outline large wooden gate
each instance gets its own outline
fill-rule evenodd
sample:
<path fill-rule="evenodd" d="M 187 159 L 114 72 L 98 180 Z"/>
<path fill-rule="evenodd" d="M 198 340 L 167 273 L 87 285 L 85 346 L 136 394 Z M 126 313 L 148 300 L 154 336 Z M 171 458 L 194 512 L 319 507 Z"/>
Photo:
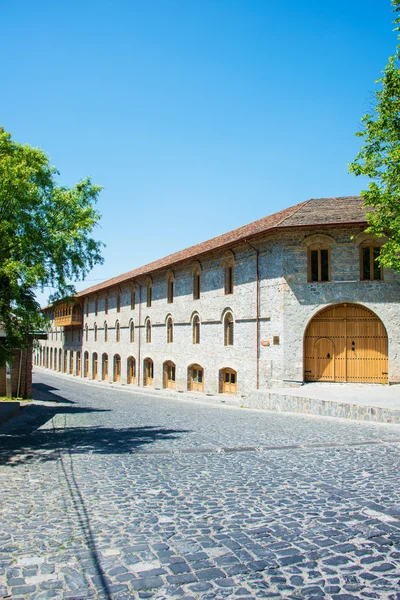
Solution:
<path fill-rule="evenodd" d="M 379 383 L 388 383 L 388 342 L 386 330 L 382 322 L 373 312 L 366 308 L 355 304 L 340 304 L 321 310 L 310 322 L 305 333 L 304 346 L 305 381 L 325 381 Z"/>

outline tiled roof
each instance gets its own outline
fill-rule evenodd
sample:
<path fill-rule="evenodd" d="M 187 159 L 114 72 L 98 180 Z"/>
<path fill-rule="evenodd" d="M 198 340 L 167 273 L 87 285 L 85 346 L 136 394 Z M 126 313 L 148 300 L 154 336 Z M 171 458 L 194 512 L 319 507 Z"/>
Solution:
<path fill-rule="evenodd" d="M 269 232 L 293 227 L 338 225 L 343 224 L 366 224 L 366 212 L 362 207 L 363 200 L 359 197 L 341 197 L 339 198 L 332 198 L 312 199 L 283 210 L 222 235 L 170 255 L 138 268 L 117 276 L 102 283 L 78 292 L 75 296 L 80 297 L 126 282 L 142 275 L 149 274 L 164 268 L 171 267 L 189 259 L 194 259 L 211 251 L 231 246 L 241 241 Z"/>

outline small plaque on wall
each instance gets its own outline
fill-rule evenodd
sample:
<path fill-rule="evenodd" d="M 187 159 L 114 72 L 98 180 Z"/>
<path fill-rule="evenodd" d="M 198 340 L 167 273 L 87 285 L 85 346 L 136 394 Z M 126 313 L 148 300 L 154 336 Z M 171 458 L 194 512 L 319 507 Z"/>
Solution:
<path fill-rule="evenodd" d="M 273 336 L 273 345 L 278 345 L 280 344 L 280 340 L 279 336 Z"/>
<path fill-rule="evenodd" d="M 270 346 L 270 342 L 267 340 L 262 340 L 261 343 L 262 346 Z"/>

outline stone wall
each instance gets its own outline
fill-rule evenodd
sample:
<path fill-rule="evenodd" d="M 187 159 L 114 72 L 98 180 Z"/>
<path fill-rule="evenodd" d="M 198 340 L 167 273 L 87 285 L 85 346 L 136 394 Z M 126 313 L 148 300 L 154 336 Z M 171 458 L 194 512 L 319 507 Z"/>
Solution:
<path fill-rule="evenodd" d="M 32 352 L 29 350 L 17 350 L 15 353 L 15 357 L 11 364 L 12 386 L 12 393 L 13 397 L 17 397 L 19 390 L 19 396 L 30 398 L 32 395 Z M 6 392 L 6 371 L 5 367 L 0 367 L 0 396 L 5 396 Z"/>

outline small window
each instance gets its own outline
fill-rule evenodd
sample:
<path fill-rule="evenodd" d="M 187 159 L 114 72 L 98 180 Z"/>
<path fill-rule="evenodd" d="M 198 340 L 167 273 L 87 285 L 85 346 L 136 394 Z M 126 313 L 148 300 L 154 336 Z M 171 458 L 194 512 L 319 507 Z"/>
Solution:
<path fill-rule="evenodd" d="M 151 307 L 152 303 L 152 287 L 151 283 L 148 283 L 147 288 L 146 299 L 147 307 Z"/>
<path fill-rule="evenodd" d="M 89 299 L 86 299 L 86 317 L 90 316 L 89 315 Z"/>
<path fill-rule="evenodd" d="M 130 323 L 130 342 L 133 343 L 134 341 L 134 323 L 132 320 Z"/>
<path fill-rule="evenodd" d="M 200 273 L 195 273 L 193 276 L 193 299 L 197 300 L 198 299 L 200 298 Z"/>
<path fill-rule="evenodd" d="M 146 343 L 151 343 L 151 323 L 149 319 L 148 319 L 146 323 Z"/>
<path fill-rule="evenodd" d="M 193 319 L 192 325 L 193 329 L 193 344 L 199 344 L 200 342 L 200 320 L 198 315 L 195 315 Z"/>
<path fill-rule="evenodd" d="M 379 246 L 361 246 L 360 250 L 361 252 L 361 279 L 364 281 L 379 281 L 383 279 L 382 274 L 382 267 L 378 264 L 378 259 L 380 255 L 381 247 Z"/>
<path fill-rule="evenodd" d="M 168 303 L 173 303 L 174 297 L 174 282 L 173 280 L 169 280 L 168 283 Z"/>
<path fill-rule="evenodd" d="M 231 313 L 227 313 L 225 316 L 224 321 L 224 344 L 225 346 L 229 346 L 233 345 L 234 337 L 234 324 L 233 317 Z"/>
<path fill-rule="evenodd" d="M 115 327 L 116 337 L 116 342 L 120 342 L 120 325 L 119 321 L 116 321 Z"/>
<path fill-rule="evenodd" d="M 308 282 L 325 282 L 330 281 L 330 252 L 328 248 L 322 249 L 309 249 L 308 266 Z"/>
<path fill-rule="evenodd" d="M 169 317 L 167 321 L 167 343 L 173 343 L 173 324 L 172 317 Z"/>
<path fill-rule="evenodd" d="M 231 294 L 233 294 L 234 280 L 234 267 L 232 266 L 227 266 L 225 269 L 225 293 L 226 295 Z"/>
<path fill-rule="evenodd" d="M 88 324 L 86 324 L 85 327 L 85 340 L 87 343 L 88 339 Z"/>
<path fill-rule="evenodd" d="M 97 342 L 98 330 L 96 322 L 94 325 L 94 341 Z"/>
<path fill-rule="evenodd" d="M 107 342 L 108 340 L 108 326 L 106 322 L 104 324 L 104 341 Z"/>
<path fill-rule="evenodd" d="M 106 295 L 105 298 L 105 313 L 107 316 L 108 312 L 108 295 Z"/>
<path fill-rule="evenodd" d="M 116 298 L 116 307 L 117 313 L 119 313 L 121 308 L 121 301 L 120 292 L 118 292 Z"/>
<path fill-rule="evenodd" d="M 96 295 L 95 302 L 95 316 L 99 315 L 98 314 L 98 298 Z"/>

